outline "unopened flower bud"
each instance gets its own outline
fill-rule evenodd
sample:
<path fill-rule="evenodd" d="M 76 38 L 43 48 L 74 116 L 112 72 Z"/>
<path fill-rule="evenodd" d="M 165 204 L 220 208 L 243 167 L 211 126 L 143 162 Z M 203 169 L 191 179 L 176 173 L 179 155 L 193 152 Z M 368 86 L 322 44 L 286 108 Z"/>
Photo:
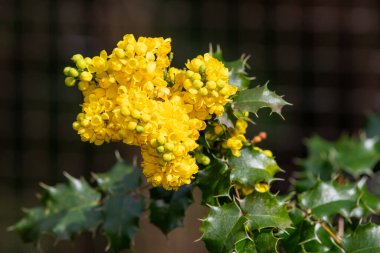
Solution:
<path fill-rule="evenodd" d="M 76 81 L 73 77 L 67 77 L 66 76 L 65 81 L 66 86 L 71 87 L 75 85 Z"/>

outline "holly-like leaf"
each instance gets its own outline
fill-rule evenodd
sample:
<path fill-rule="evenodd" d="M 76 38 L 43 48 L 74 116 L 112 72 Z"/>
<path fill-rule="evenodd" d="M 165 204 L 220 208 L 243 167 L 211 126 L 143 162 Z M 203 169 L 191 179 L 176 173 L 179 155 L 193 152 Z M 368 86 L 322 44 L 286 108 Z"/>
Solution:
<path fill-rule="evenodd" d="M 246 234 L 243 238 L 236 242 L 235 247 L 235 251 L 233 252 L 240 253 L 274 253 L 278 252 L 277 248 L 279 248 L 277 246 L 279 239 L 274 236 L 271 230 L 267 231 L 259 231 L 261 232 L 256 231 L 251 238 L 247 235 Z"/>
<path fill-rule="evenodd" d="M 109 245 L 108 247 L 112 249 L 116 252 L 129 248 L 138 229 L 140 216 L 144 210 L 145 204 L 143 196 L 138 196 L 126 195 L 119 192 L 119 193 L 108 196 L 105 200 L 102 210 L 104 221 L 102 228 L 105 234 L 108 239 Z"/>
<path fill-rule="evenodd" d="M 190 186 L 186 185 L 181 187 L 176 191 L 168 191 L 162 188 L 152 188 L 150 191 L 150 219 L 151 223 L 158 227 L 164 234 L 168 234 L 170 232 L 175 228 L 183 226 L 183 222 L 186 210 L 192 202 L 192 190 Z"/>
<path fill-rule="evenodd" d="M 316 178 L 320 178 L 323 180 L 331 180 L 332 166 L 329 160 L 329 155 L 330 151 L 333 145 L 330 141 L 325 140 L 318 136 L 315 136 L 307 140 L 306 144 L 308 152 L 308 158 L 301 160 L 300 164 L 304 167 L 305 170 L 311 172 Z"/>
<path fill-rule="evenodd" d="M 380 137 L 380 118 L 378 115 L 372 114 L 368 116 L 368 119 L 365 130 L 367 136 L 370 137 L 376 137 L 376 136 Z M 380 142 L 379 145 L 379 149 L 380 147 Z"/>
<path fill-rule="evenodd" d="M 274 158 L 268 156 L 259 151 L 255 150 L 251 147 L 246 147 L 241 150 L 241 157 L 236 157 L 231 155 L 228 160 L 231 170 L 230 179 L 232 183 L 236 182 L 243 185 L 248 186 L 254 187 L 256 183 L 261 182 L 266 182 L 268 183 L 272 181 L 275 174 L 281 170 L 274 159 Z"/>
<path fill-rule="evenodd" d="M 225 61 L 223 58 L 223 53 L 220 47 L 218 45 L 216 51 L 215 50 L 214 52 L 212 47 L 210 47 L 210 52 L 209 52 L 212 56 L 220 61 L 222 61 L 224 65 L 228 68 L 229 72 L 229 83 L 234 85 L 238 87 L 239 90 L 243 90 L 249 88 L 250 82 L 253 78 L 249 77 L 246 71 L 249 67 L 247 63 L 249 56 L 242 55 L 240 59 L 233 61 Z"/>
<path fill-rule="evenodd" d="M 281 112 L 283 107 L 290 104 L 283 99 L 282 96 L 277 95 L 275 92 L 269 90 L 266 84 L 262 86 L 258 86 L 254 88 L 245 90 L 238 92 L 234 98 L 235 106 L 234 108 L 243 111 L 251 112 L 257 114 L 258 110 L 262 108 L 270 108 L 272 112 L 279 114 L 282 118 Z"/>
<path fill-rule="evenodd" d="M 360 191 L 356 185 L 336 185 L 332 183 L 326 183 L 319 180 L 316 185 L 310 190 L 301 194 L 298 196 L 299 202 L 301 206 L 305 210 L 310 209 L 313 216 L 323 219 L 327 221 L 335 216 L 335 215 L 340 214 L 346 217 L 350 217 L 352 211 L 357 205 L 360 195 Z"/>
<path fill-rule="evenodd" d="M 259 252 L 256 250 L 256 245 L 253 239 L 249 238 L 250 237 L 246 237 L 242 239 L 235 244 L 235 252 L 238 253 L 255 253 Z"/>
<path fill-rule="evenodd" d="M 251 230 L 260 230 L 264 228 L 277 228 L 283 230 L 291 226 L 291 221 L 289 217 L 288 213 L 285 207 L 279 203 L 275 196 L 268 192 L 264 193 L 255 192 L 243 199 L 239 200 L 240 205 L 248 221 L 248 225 Z"/>
<path fill-rule="evenodd" d="M 126 162 L 119 157 L 118 156 L 116 164 L 112 168 L 112 169 L 104 173 L 97 174 L 93 174 L 93 176 L 97 182 L 98 186 L 102 191 L 107 193 L 122 192 L 126 193 L 131 191 L 137 188 L 141 184 L 141 180 L 140 178 L 141 174 L 141 170 L 136 167 L 126 163 Z"/>
<path fill-rule="evenodd" d="M 100 200 L 100 194 L 90 187 L 87 182 L 82 179 L 76 179 L 65 173 L 69 183 L 59 184 L 56 187 L 43 185 L 44 191 L 41 198 L 41 207 L 34 208 L 25 210 L 26 216 L 11 228 L 17 232 L 26 242 L 37 241 L 42 234 L 51 234 L 59 240 L 65 240 L 74 238 L 77 235 L 84 231 L 94 231 L 101 221 L 101 215 L 97 206 Z"/>
<path fill-rule="evenodd" d="M 248 67 L 247 62 L 249 58 L 249 57 L 242 55 L 243 56 L 239 59 L 234 61 L 227 62 L 229 61 L 223 61 L 224 65 L 229 69 L 229 83 L 238 87 L 239 90 L 244 90 L 248 88 L 249 88 L 250 82 L 253 78 L 248 77 L 246 70 Z"/>
<path fill-rule="evenodd" d="M 222 116 L 216 118 L 218 119 L 219 124 L 222 124 L 229 128 L 234 128 L 234 126 L 236 122 L 237 119 L 231 106 L 231 104 L 227 104 L 223 113 Z"/>
<path fill-rule="evenodd" d="M 378 140 L 377 138 L 367 138 L 364 136 L 360 136 L 360 138 L 349 138 L 346 136 L 342 136 L 335 145 L 335 151 L 332 155 L 332 158 L 335 165 L 355 177 L 357 177 L 363 174 L 372 174 L 372 170 L 380 158 L 380 153 L 377 146 Z"/>
<path fill-rule="evenodd" d="M 229 253 L 234 249 L 235 243 L 241 239 L 241 234 L 244 233 L 244 225 L 245 219 L 236 203 L 228 203 L 220 207 L 210 206 L 210 211 L 207 217 L 203 220 L 201 228 L 203 232 L 202 239 L 204 241 L 207 248 L 211 253 Z"/>
<path fill-rule="evenodd" d="M 230 182 L 230 171 L 225 161 L 218 159 L 214 159 L 212 163 L 207 167 L 199 171 L 196 183 L 202 192 L 202 203 L 216 204 L 215 197 L 225 197 L 229 196 L 229 192 L 231 187 Z"/>
<path fill-rule="evenodd" d="M 257 253 L 274 253 L 278 252 L 278 243 L 279 239 L 274 236 L 272 232 L 273 231 L 267 231 L 263 232 L 259 231 L 261 232 L 256 232 L 256 236 L 255 234 L 254 239 L 256 245 Z"/>
<path fill-rule="evenodd" d="M 377 196 L 372 194 L 364 187 L 362 190 L 360 201 L 361 206 L 367 211 L 373 214 L 375 214 L 380 215 L 380 198 Z"/>
<path fill-rule="evenodd" d="M 24 242 L 36 242 L 42 234 L 50 232 L 53 224 L 51 224 L 44 222 L 45 215 L 44 208 L 40 207 L 34 207 L 36 208 L 24 209 L 23 211 L 25 215 L 19 222 L 12 226 L 9 230 L 16 231 Z"/>
<path fill-rule="evenodd" d="M 380 226 L 371 223 L 363 225 L 359 225 L 354 232 L 344 237 L 342 243 L 343 247 L 347 252 L 354 253 L 380 253 Z"/>

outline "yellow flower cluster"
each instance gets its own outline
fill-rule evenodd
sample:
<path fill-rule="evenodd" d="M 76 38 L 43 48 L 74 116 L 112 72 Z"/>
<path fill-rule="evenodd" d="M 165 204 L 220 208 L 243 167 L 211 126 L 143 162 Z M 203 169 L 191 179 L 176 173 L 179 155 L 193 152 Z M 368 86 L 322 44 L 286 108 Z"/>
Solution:
<path fill-rule="evenodd" d="M 193 107 L 191 114 L 195 117 L 202 119 L 208 119 L 213 114 L 220 116 L 224 113 L 224 105 L 229 101 L 229 97 L 235 94 L 237 90 L 237 87 L 229 84 L 228 81 L 229 73 L 227 68 L 219 61 L 211 56 L 211 55 L 207 53 L 202 56 L 199 56 L 194 59 L 188 61 L 186 64 L 187 69 L 185 73 L 185 77 L 183 82 L 183 86 L 186 91 L 184 94 L 184 98 L 185 102 L 192 105 Z"/>
<path fill-rule="evenodd" d="M 233 155 L 238 157 L 242 156 L 241 155 L 240 149 L 242 149 L 244 143 L 248 142 L 247 141 L 245 137 L 246 130 L 248 126 L 248 122 L 242 119 L 238 119 L 235 125 L 235 127 L 232 131 L 231 137 L 224 142 L 222 143 L 223 148 L 230 149 Z"/>
<path fill-rule="evenodd" d="M 66 77 L 65 82 L 67 86 L 78 85 L 78 89 L 82 91 L 84 98 L 82 109 L 73 125 L 83 141 L 87 141 L 99 145 L 113 141 L 122 141 L 127 144 L 141 146 L 143 161 L 143 172 L 152 186 L 162 186 L 166 189 L 175 189 L 184 184 L 189 184 L 194 175 L 198 170 L 195 158 L 190 154 L 199 146 L 196 142 L 199 137 L 199 132 L 207 127 L 205 121 L 215 115 L 220 116 L 224 110 L 224 105 L 230 101 L 229 97 L 236 93 L 237 88 L 228 83 L 228 69 L 219 61 L 207 54 L 188 61 L 186 65 L 187 69 L 182 70 L 170 67 L 170 61 L 171 43 L 170 39 L 141 37 L 136 40 L 133 35 L 125 35 L 110 55 L 103 50 L 100 55 L 90 58 L 75 54 L 72 59 L 77 67 L 67 67 L 63 70 Z"/>

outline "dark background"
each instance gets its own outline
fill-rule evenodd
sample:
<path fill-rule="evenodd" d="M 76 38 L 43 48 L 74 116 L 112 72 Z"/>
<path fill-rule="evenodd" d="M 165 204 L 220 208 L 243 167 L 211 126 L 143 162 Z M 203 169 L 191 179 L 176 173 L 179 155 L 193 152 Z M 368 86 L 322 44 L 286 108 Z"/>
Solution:
<path fill-rule="evenodd" d="M 315 133 L 330 139 L 336 139 L 341 132 L 356 133 L 364 125 L 366 112 L 380 112 L 380 2 L 376 0 L 333 0 L 327 1 L 275 0 L 250 1 L 246 0 L 224 1 L 124 0 L 120 1 L 72 0 L 0 0 L 0 205 L 0 252 L 31 252 L 32 247 L 23 245 L 16 235 L 5 231 L 6 227 L 17 221 L 22 215 L 20 208 L 36 205 L 35 193 L 39 191 L 38 182 L 54 184 L 63 180 L 62 172 L 66 171 L 75 176 L 85 175 L 88 179 L 91 171 L 99 172 L 109 169 L 114 161 L 114 150 L 118 148 L 126 159 L 130 159 L 139 152 L 120 144 L 105 145 L 98 147 L 82 142 L 71 128 L 71 123 L 80 109 L 81 97 L 79 91 L 65 87 L 62 68 L 70 63 L 69 58 L 76 53 L 93 56 L 103 49 L 110 51 L 125 33 L 132 33 L 138 36 L 156 36 L 171 37 L 173 41 L 174 65 L 182 67 L 186 59 L 208 51 L 209 43 L 220 44 L 227 60 L 237 59 L 243 52 L 250 55 L 251 74 L 257 77 L 252 86 L 270 81 L 270 88 L 285 96 L 293 105 L 284 109 L 285 122 L 276 115 L 268 116 L 268 111 L 262 111 L 256 125 L 251 128 L 251 136 L 261 130 L 267 130 L 269 138 L 261 146 L 273 149 L 282 168 L 286 170 L 289 177 L 295 169 L 294 158 L 306 155 L 303 140 Z M 198 236 L 199 217 L 204 216 L 204 209 L 194 204 L 189 210 L 185 228 L 176 230 L 166 238 L 155 228 L 149 225 L 146 216 L 142 222 L 142 228 L 137 237 L 135 252 L 205 252 L 202 242 L 192 243 Z M 52 240 L 45 241 L 46 252 L 102 252 L 107 243 L 101 238 L 93 242 L 90 235 L 83 235 L 74 243 L 59 243 L 56 248 L 51 249 Z M 285 189 L 288 185 L 284 184 L 279 187 Z"/>

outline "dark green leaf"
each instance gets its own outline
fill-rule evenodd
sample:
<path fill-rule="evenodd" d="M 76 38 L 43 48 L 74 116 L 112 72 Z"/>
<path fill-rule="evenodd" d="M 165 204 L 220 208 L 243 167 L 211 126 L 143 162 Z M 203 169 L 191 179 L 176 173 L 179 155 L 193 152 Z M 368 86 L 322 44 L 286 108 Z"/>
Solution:
<path fill-rule="evenodd" d="M 237 119 L 230 104 L 227 104 L 223 113 L 222 116 L 216 118 L 218 119 L 219 124 L 222 124 L 229 128 L 234 128 L 235 124 Z"/>
<path fill-rule="evenodd" d="M 254 235 L 254 240 L 256 245 L 257 253 L 273 253 L 278 252 L 277 248 L 279 248 L 277 246 L 279 239 L 273 236 L 273 235 L 272 231 L 268 231 L 264 232 L 257 232 L 255 236 Z"/>
<path fill-rule="evenodd" d="M 222 197 L 229 196 L 229 192 L 231 187 L 230 184 L 229 173 L 229 169 L 226 162 L 218 159 L 214 159 L 212 163 L 207 167 L 203 169 L 198 172 L 198 177 L 196 183 L 202 192 L 202 203 L 216 204 L 214 199 L 217 197 Z"/>
<path fill-rule="evenodd" d="M 212 48 L 210 48 L 210 53 L 212 56 L 220 61 L 222 61 L 224 65 L 228 68 L 229 72 L 229 83 L 234 85 L 238 87 L 239 90 L 243 90 L 248 88 L 251 80 L 254 79 L 247 76 L 246 69 L 248 68 L 247 61 L 249 57 L 242 55 L 240 59 L 233 61 L 225 61 L 223 58 L 223 54 L 221 49 L 218 45 L 216 51 L 215 50 L 214 52 Z"/>
<path fill-rule="evenodd" d="M 281 113 L 282 109 L 285 105 L 291 105 L 284 100 L 281 96 L 279 96 L 274 92 L 269 90 L 266 84 L 262 86 L 258 86 L 254 88 L 245 90 L 238 92 L 234 99 L 235 105 L 235 109 L 242 111 L 253 112 L 251 113 L 257 114 L 258 110 L 262 108 L 270 108 L 272 112 L 274 112 L 278 114 L 282 117 Z"/>
<path fill-rule="evenodd" d="M 108 196 L 105 200 L 102 210 L 104 218 L 104 223 L 102 224 L 102 228 L 104 232 L 108 239 L 109 245 L 114 251 L 119 252 L 119 251 L 130 247 L 135 234 L 138 229 L 140 216 L 144 210 L 145 203 L 144 202 L 144 198 L 141 196 L 137 197 L 120 193 Z"/>
<path fill-rule="evenodd" d="M 355 253 L 380 253 L 380 226 L 371 223 L 364 225 L 359 225 L 353 233 L 344 237 L 342 243 L 344 248 L 346 252 Z"/>
<path fill-rule="evenodd" d="M 308 157 L 299 163 L 303 166 L 305 170 L 312 173 L 315 178 L 320 178 L 324 181 L 330 180 L 332 172 L 332 166 L 329 160 L 329 154 L 332 147 L 333 149 L 333 144 L 325 140 L 318 136 L 315 136 L 307 140 L 306 144 L 308 151 Z"/>
<path fill-rule="evenodd" d="M 367 136 L 372 138 L 373 137 L 380 137 L 380 118 L 378 115 L 372 114 L 370 115 L 369 115 L 367 124 L 366 125 L 365 131 Z"/>
<path fill-rule="evenodd" d="M 380 199 L 379 197 L 368 192 L 366 188 L 365 188 L 363 189 L 362 190 L 362 195 L 360 201 L 361 205 L 365 210 L 370 212 L 374 214 L 380 215 Z"/>
<path fill-rule="evenodd" d="M 326 220 L 326 221 L 334 217 L 335 215 L 340 214 L 346 217 L 350 217 L 352 211 L 357 205 L 359 199 L 360 193 L 358 189 L 355 185 L 337 185 L 330 183 L 326 183 L 321 181 L 317 181 L 319 182 L 310 190 L 299 195 L 298 198 L 301 206 L 304 210 L 311 209 L 313 216 Z"/>
<path fill-rule="evenodd" d="M 71 239 L 83 231 L 94 231 L 101 221 L 100 211 L 97 207 L 100 200 L 100 194 L 90 187 L 86 181 L 76 179 L 67 174 L 64 175 L 68 178 L 68 183 L 64 184 L 58 184 L 56 187 L 43 185 L 45 191 L 41 198 L 42 207 L 35 208 L 26 210 L 26 216 L 12 228 L 18 232 L 25 241 L 37 241 L 42 234 L 50 234 L 54 236 L 59 240 Z"/>
<path fill-rule="evenodd" d="M 95 174 L 93 175 L 98 185 L 101 190 L 107 193 L 120 192 L 128 192 L 132 191 L 137 188 L 141 184 L 140 179 L 141 171 L 136 167 L 128 164 L 123 160 L 118 157 L 117 163 L 113 166 L 111 170 L 107 172 L 99 174 Z"/>
<path fill-rule="evenodd" d="M 176 191 L 167 191 L 162 188 L 152 188 L 150 191 L 150 219 L 151 223 L 158 227 L 164 234 L 167 234 L 175 228 L 183 226 L 183 222 L 186 210 L 192 202 L 192 191 L 191 187 L 186 185 L 181 187 Z"/>
<path fill-rule="evenodd" d="M 297 211 L 292 211 L 293 215 L 290 215 L 293 221 L 294 214 L 295 214 L 297 222 L 293 222 L 295 228 L 288 229 L 288 234 L 283 234 L 282 239 L 280 242 L 282 246 L 286 253 L 311 252 L 309 253 L 320 252 L 342 252 L 336 245 L 328 232 L 318 223 L 314 223 L 304 220 L 304 215 L 302 219 L 301 213 L 296 209 Z M 333 228 L 329 228 L 332 232 L 336 234 L 336 232 Z"/>
<path fill-rule="evenodd" d="M 236 242 L 241 238 L 241 234 L 244 233 L 244 225 L 245 219 L 242 215 L 240 210 L 236 203 L 229 203 L 219 207 L 210 206 L 210 211 L 207 217 L 203 220 L 202 225 L 202 230 L 203 232 L 202 239 L 205 243 L 208 250 L 212 253 L 229 253 L 234 247 Z"/>
<path fill-rule="evenodd" d="M 235 249 L 236 253 L 257 253 L 255 242 L 250 238 L 247 237 L 239 241 L 235 244 Z"/>
<path fill-rule="evenodd" d="M 332 155 L 332 158 L 337 167 L 356 177 L 357 177 L 363 174 L 372 174 L 372 170 L 380 158 L 380 153 L 377 147 L 378 138 L 367 138 L 363 136 L 359 138 L 349 138 L 346 136 L 342 136 L 335 145 L 335 151 Z"/>
<path fill-rule="evenodd" d="M 249 186 L 253 186 L 259 182 L 268 182 L 272 181 L 275 174 L 281 170 L 274 159 L 274 158 L 269 157 L 261 152 L 256 150 L 253 150 L 252 147 L 246 147 L 241 150 L 241 157 L 236 157 L 231 155 L 228 160 L 229 160 L 229 166 L 231 167 L 231 171 L 230 178 L 231 182 L 236 182 L 243 185 Z"/>
<path fill-rule="evenodd" d="M 234 85 L 238 87 L 239 90 L 244 90 L 248 88 L 249 88 L 250 82 L 253 79 L 249 77 L 248 76 L 246 71 L 247 67 L 247 60 L 250 58 L 243 55 L 240 59 L 233 61 L 229 62 L 227 61 L 223 61 L 224 65 L 229 69 L 229 83 Z"/>
<path fill-rule="evenodd" d="M 34 208 L 28 209 L 23 210 L 25 215 L 21 220 L 9 229 L 18 233 L 24 242 L 37 242 L 41 234 L 50 232 L 53 224 L 51 224 L 44 222 L 45 214 L 43 207 L 38 207 Z"/>
<path fill-rule="evenodd" d="M 241 207 L 244 213 L 247 218 L 250 230 L 260 230 L 264 228 L 278 228 L 283 230 L 291 226 L 291 222 L 288 213 L 285 207 L 279 203 L 275 196 L 274 196 L 268 192 L 264 193 L 255 192 L 243 199 L 239 200 Z"/>

